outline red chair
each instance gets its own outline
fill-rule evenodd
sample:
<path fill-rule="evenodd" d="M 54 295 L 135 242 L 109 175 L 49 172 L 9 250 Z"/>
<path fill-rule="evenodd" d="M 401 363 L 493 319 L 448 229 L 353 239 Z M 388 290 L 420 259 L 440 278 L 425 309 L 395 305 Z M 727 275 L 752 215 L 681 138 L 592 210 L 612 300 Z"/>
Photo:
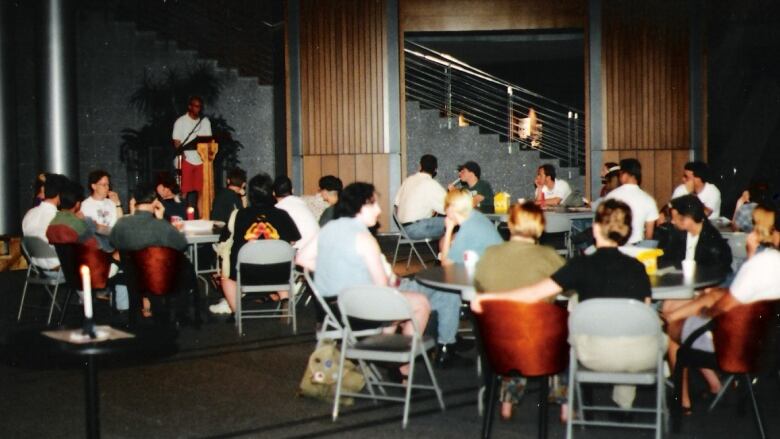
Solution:
<path fill-rule="evenodd" d="M 183 253 L 173 248 L 158 246 L 153 246 L 139 250 L 122 253 L 128 278 L 128 285 L 131 293 L 130 302 L 131 311 L 129 316 L 131 325 L 135 323 L 137 315 L 141 307 L 140 296 L 147 295 L 161 298 L 165 306 L 161 309 L 153 309 L 153 315 L 157 323 L 165 323 L 169 318 L 169 297 L 179 289 L 177 283 L 181 277 L 180 273 L 182 266 Z M 158 301 L 154 299 L 153 304 Z"/>
<path fill-rule="evenodd" d="M 483 313 L 476 315 L 481 339 L 483 353 L 492 372 L 486 404 L 487 408 L 483 422 L 482 437 L 487 439 L 490 435 L 497 397 L 496 390 L 503 376 L 518 374 L 527 378 L 540 377 L 541 388 L 539 396 L 538 436 L 543 439 L 547 433 L 547 419 L 548 377 L 565 370 L 568 364 L 568 311 L 558 306 L 544 302 L 530 304 L 504 300 L 482 302 Z"/>
<path fill-rule="evenodd" d="M 767 347 L 765 343 L 769 327 L 776 317 L 774 310 L 776 301 L 763 301 L 750 304 L 739 305 L 713 319 L 710 323 L 693 332 L 683 343 L 678 352 L 678 359 L 675 369 L 675 388 L 679 390 L 681 383 L 681 372 L 684 367 L 698 368 L 702 367 L 718 369 L 730 375 L 724 383 L 720 392 L 709 407 L 711 411 L 736 377 L 742 378 L 743 383 L 751 402 L 755 421 L 760 437 L 765 438 L 766 433 L 752 385 L 751 375 L 758 371 L 762 354 Z M 691 347 L 696 338 L 712 329 L 715 353 L 699 351 Z M 676 391 L 672 414 L 673 431 L 679 431 L 681 422 L 681 409 L 679 396 Z M 729 294 L 720 300 L 733 300 Z"/>

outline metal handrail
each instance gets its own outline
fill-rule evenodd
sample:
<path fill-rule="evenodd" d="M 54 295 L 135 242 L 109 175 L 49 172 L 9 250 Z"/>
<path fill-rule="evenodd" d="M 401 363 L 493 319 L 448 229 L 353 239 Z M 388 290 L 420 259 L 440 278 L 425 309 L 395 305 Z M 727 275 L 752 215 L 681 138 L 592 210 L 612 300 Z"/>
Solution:
<path fill-rule="evenodd" d="M 405 86 L 407 99 L 419 101 L 423 108 L 437 109 L 448 118 L 448 127 L 452 128 L 454 117 L 461 116 L 470 124 L 476 125 L 485 131 L 498 134 L 509 142 L 518 142 L 522 147 L 537 149 L 574 167 L 583 165 L 585 157 L 583 111 L 559 102 L 494 76 L 453 57 L 436 51 L 408 40 L 405 44 Z M 535 117 L 537 124 L 528 129 Z M 520 129 L 523 123 L 526 129 Z"/>

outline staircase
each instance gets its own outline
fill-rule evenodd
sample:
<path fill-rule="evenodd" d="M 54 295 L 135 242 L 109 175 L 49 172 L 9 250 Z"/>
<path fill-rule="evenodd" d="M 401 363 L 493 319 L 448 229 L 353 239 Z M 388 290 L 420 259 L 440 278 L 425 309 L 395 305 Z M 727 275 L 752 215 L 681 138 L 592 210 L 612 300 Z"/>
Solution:
<path fill-rule="evenodd" d="M 520 198 L 533 198 L 534 186 L 533 182 L 538 166 L 548 163 L 556 167 L 558 177 L 568 181 L 573 190 L 584 191 L 584 180 L 579 167 L 562 167 L 562 159 L 543 158 L 541 151 L 521 148 L 520 141 L 509 142 L 498 134 L 483 133 L 478 126 L 458 126 L 457 118 L 441 117 L 439 109 L 422 109 L 419 102 L 406 101 L 407 171 L 410 174 L 417 171 L 420 157 L 424 154 L 433 154 L 438 158 L 439 168 L 437 179 L 444 186 L 454 181 L 457 177 L 457 166 L 469 160 L 475 161 L 481 166 L 483 179 L 491 184 L 495 192 L 505 191 L 511 194 L 513 200 Z"/>

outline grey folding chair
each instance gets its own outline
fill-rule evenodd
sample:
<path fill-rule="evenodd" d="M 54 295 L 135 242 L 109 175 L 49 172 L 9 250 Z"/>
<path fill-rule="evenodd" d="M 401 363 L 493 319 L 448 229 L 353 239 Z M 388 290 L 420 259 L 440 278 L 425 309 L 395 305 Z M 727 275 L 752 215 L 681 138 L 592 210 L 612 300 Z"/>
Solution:
<path fill-rule="evenodd" d="M 321 325 L 316 334 L 316 337 L 318 344 L 324 339 L 340 339 L 343 333 L 343 329 L 337 318 L 329 305 L 319 291 L 314 283 L 311 273 L 308 269 L 305 269 L 303 274 L 309 289 L 326 315 L 325 316 Z"/>
<path fill-rule="evenodd" d="M 445 407 L 441 390 L 436 380 L 433 369 L 426 351 L 434 346 L 434 340 L 428 337 L 423 338 L 420 329 L 412 318 L 412 312 L 410 304 L 402 294 L 392 288 L 371 285 L 347 288 L 339 294 L 338 303 L 342 319 L 343 330 L 341 356 L 333 412 L 333 421 L 338 418 L 340 400 L 342 396 L 404 402 L 404 408 L 402 426 L 407 427 L 412 388 L 435 391 L 442 411 Z M 349 317 L 379 322 L 411 320 L 414 328 L 414 334 L 410 336 L 398 334 L 380 334 L 358 338 L 351 328 Z M 379 381 L 370 371 L 365 362 L 409 363 L 410 367 L 407 383 L 403 384 Z M 364 374 L 369 394 L 341 392 L 344 361 L 349 358 L 357 360 Z M 431 381 L 431 385 L 414 384 L 415 358 L 422 356 Z M 405 396 L 377 395 L 373 386 L 378 386 L 382 391 L 384 386 L 405 388 Z"/>
<path fill-rule="evenodd" d="M 396 262 L 400 246 L 403 245 L 409 245 L 410 247 L 409 253 L 407 259 L 407 269 L 408 271 L 412 258 L 412 253 L 414 253 L 422 264 L 423 268 L 427 268 L 425 263 L 421 255 L 415 247 L 416 244 L 426 244 L 432 254 L 436 259 L 436 253 L 431 245 L 431 238 L 415 239 L 410 238 L 403 225 L 398 218 L 396 214 L 396 208 L 393 209 L 392 220 L 399 230 L 399 234 L 393 258 L 392 265 L 394 267 Z"/>
<path fill-rule="evenodd" d="M 295 289 L 294 262 L 295 250 L 288 242 L 277 240 L 257 240 L 248 242 L 242 246 L 237 257 L 237 291 L 235 317 L 238 334 L 242 334 L 242 319 L 259 318 L 291 318 L 293 332 L 297 334 L 296 310 L 294 293 Z M 290 295 L 287 309 L 282 308 L 281 301 L 275 309 L 244 309 L 242 301 L 257 293 L 267 295 L 274 292 L 288 290 Z M 283 267 L 286 273 L 283 278 L 271 279 L 269 283 L 251 284 L 246 280 L 247 270 L 252 269 L 258 270 Z M 243 293 L 247 297 L 242 297 Z"/>
<path fill-rule="evenodd" d="M 23 254 L 28 264 L 28 268 L 17 317 L 18 322 L 21 318 L 27 291 L 29 285 L 42 285 L 51 299 L 47 321 L 47 325 L 51 323 L 54 307 L 61 308 L 57 303 L 57 294 L 60 285 L 66 282 L 65 278 L 61 270 L 44 269 L 34 264 L 32 258 L 57 258 L 57 254 L 54 248 L 43 240 L 37 237 L 23 237 L 21 244 Z"/>
<path fill-rule="evenodd" d="M 568 400 L 571 408 L 567 423 L 566 437 L 571 439 L 573 432 L 573 425 L 584 425 L 654 429 L 656 439 L 660 439 L 665 428 L 664 415 L 666 411 L 664 393 L 665 381 L 663 373 L 663 361 L 665 350 L 663 333 L 657 313 L 649 306 L 632 299 L 591 299 L 579 303 L 569 317 L 569 326 L 570 358 Z M 606 338 L 618 343 L 629 343 L 644 346 L 650 346 L 655 352 L 655 365 L 647 370 L 637 371 L 601 371 L 589 369 L 582 364 L 584 343 L 597 343 Z M 625 409 L 612 406 L 584 405 L 581 385 L 586 383 L 636 385 L 656 385 L 656 399 L 654 408 L 637 407 Z M 602 412 L 617 411 L 655 414 L 653 423 L 630 422 L 622 423 L 598 420 L 586 420 L 584 414 L 586 412 Z M 612 351 L 619 355 L 625 355 L 624 350 L 616 346 Z M 609 358 L 599 358 L 605 362 L 609 362 Z"/>
<path fill-rule="evenodd" d="M 571 220 L 565 215 L 552 212 L 545 213 L 545 223 L 546 221 L 544 232 L 550 234 L 557 234 L 562 233 L 564 237 L 564 248 L 562 249 L 556 248 L 556 252 L 564 257 L 568 257 L 571 253 L 570 251 L 571 247 L 570 243 L 571 227 Z"/>

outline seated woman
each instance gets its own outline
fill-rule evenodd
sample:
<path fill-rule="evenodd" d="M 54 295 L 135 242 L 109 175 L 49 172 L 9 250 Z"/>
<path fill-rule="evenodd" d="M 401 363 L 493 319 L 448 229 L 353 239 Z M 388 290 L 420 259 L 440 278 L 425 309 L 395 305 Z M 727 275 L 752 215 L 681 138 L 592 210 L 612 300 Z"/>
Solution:
<path fill-rule="evenodd" d="M 510 233 L 510 240 L 504 243 L 488 247 L 477 265 L 474 280 L 476 288 L 479 292 L 505 291 L 530 285 L 550 276 L 564 264 L 564 259 L 550 247 L 537 245 L 545 226 L 545 218 L 542 209 L 533 202 L 527 202 L 521 205 L 515 203 L 508 212 L 508 226 Z M 500 396 L 502 402 L 501 413 L 502 418 L 507 419 L 511 418 L 513 405 L 518 403 L 523 391 L 525 379 L 520 378 L 505 379 L 502 385 Z"/>
<path fill-rule="evenodd" d="M 760 251 L 766 248 L 773 248 L 777 249 L 780 245 L 780 232 L 776 228 L 776 212 L 772 208 L 765 205 L 758 205 L 753 209 L 752 216 L 752 230 L 747 238 L 746 247 L 748 258 Z"/>
<path fill-rule="evenodd" d="M 317 244 L 316 271 L 314 282 L 319 290 L 334 311 L 338 294 L 346 288 L 361 285 L 397 286 L 397 282 L 386 264 L 378 242 L 368 230 L 376 224 L 381 211 L 373 185 L 367 183 L 355 182 L 344 188 L 335 207 L 335 219 L 328 222 L 320 231 Z M 411 292 L 402 292 L 409 302 L 419 331 L 424 331 L 430 312 L 430 304 L 424 295 Z M 401 325 L 403 334 L 413 335 L 413 327 L 410 321 Z M 408 365 L 403 365 L 400 372 L 403 376 L 408 373 Z"/>
<path fill-rule="evenodd" d="M 276 201 L 273 195 L 272 180 L 268 174 L 261 173 L 251 179 L 248 185 L 249 206 L 240 210 L 236 214 L 233 230 L 224 229 L 220 240 L 225 241 L 232 237 L 233 243 L 230 252 L 230 262 L 229 273 L 224 273 L 221 284 L 227 305 L 231 311 L 235 311 L 237 296 L 237 260 L 240 249 L 246 242 L 259 239 L 269 239 L 282 240 L 292 243 L 300 239 L 300 235 L 293 221 L 287 212 L 275 207 Z M 222 312 L 225 305 L 221 303 L 210 307 L 211 312 L 216 313 Z M 284 299 L 288 292 L 279 292 L 279 297 Z"/>
<path fill-rule="evenodd" d="M 576 257 L 567 261 L 565 265 L 549 277 L 529 286 L 502 293 L 488 293 L 479 295 L 470 305 L 475 314 L 482 311 L 481 302 L 488 300 L 516 300 L 524 302 L 535 302 L 548 299 L 562 292 L 573 290 L 577 292 L 580 301 L 596 298 L 629 298 L 649 303 L 651 296 L 650 283 L 643 264 L 619 251 L 618 246 L 626 243 L 631 235 L 631 211 L 628 205 L 618 200 L 608 199 L 598 205 L 593 224 L 593 235 L 596 242 L 596 251 L 591 255 Z M 610 351 L 610 360 L 615 370 L 641 370 L 653 365 L 635 364 L 635 356 L 626 350 Z M 635 394 L 635 387 L 631 386 L 614 386 L 612 399 L 622 408 L 631 407 Z M 637 349 L 657 348 L 644 342 Z M 580 351 L 590 347 L 578 345 Z"/>

